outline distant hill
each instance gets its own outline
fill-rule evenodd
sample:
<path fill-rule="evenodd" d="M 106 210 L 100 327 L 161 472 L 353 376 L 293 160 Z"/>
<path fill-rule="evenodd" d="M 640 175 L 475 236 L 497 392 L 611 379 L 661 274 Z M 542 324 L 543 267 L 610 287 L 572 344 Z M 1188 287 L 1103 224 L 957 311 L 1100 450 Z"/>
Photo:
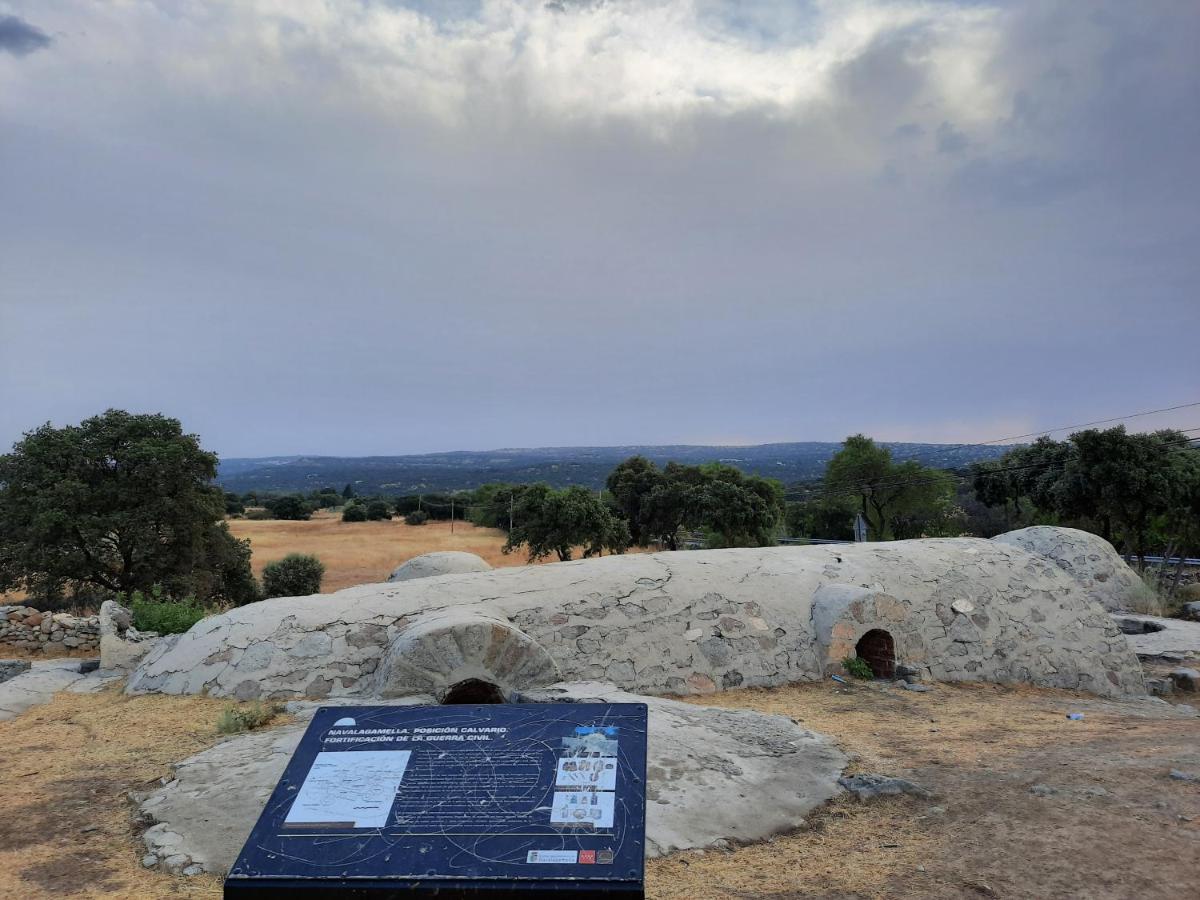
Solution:
<path fill-rule="evenodd" d="M 548 483 L 556 487 L 577 484 L 599 489 L 614 466 L 637 453 L 661 465 L 671 460 L 687 464 L 721 461 L 749 473 L 776 478 L 787 484 L 820 478 L 830 457 L 842 446 L 836 442 L 771 443 L 744 447 L 679 445 L 545 448 L 462 451 L 417 455 L 357 457 L 289 456 L 259 458 L 233 458 L 221 461 L 217 482 L 230 491 L 305 491 L 328 487 L 339 489 L 351 482 L 359 494 L 403 494 L 471 489 L 489 482 Z M 1011 448 L 907 443 L 888 443 L 896 460 L 912 459 L 936 468 L 955 468 L 998 457 Z"/>

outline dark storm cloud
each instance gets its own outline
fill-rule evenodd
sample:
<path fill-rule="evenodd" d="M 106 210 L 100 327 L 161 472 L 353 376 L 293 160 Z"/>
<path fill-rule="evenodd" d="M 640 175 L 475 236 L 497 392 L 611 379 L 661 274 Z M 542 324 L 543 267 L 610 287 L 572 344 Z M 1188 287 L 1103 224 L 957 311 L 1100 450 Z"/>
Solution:
<path fill-rule="evenodd" d="M 24 56 L 49 46 L 52 39 L 45 33 L 16 16 L 3 14 L 0 18 L 0 51 L 6 51 L 17 56 Z"/>

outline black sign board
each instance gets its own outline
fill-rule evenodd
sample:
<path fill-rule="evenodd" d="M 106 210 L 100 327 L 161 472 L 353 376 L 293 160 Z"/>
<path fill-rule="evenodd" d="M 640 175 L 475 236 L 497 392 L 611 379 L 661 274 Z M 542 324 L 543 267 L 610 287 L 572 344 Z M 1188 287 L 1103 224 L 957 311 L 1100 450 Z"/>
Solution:
<path fill-rule="evenodd" d="M 575 900 L 643 898 L 647 712 L 645 704 L 560 704 L 333 707 L 318 710 L 223 885 L 225 898 L 439 898 L 564 896 Z"/>

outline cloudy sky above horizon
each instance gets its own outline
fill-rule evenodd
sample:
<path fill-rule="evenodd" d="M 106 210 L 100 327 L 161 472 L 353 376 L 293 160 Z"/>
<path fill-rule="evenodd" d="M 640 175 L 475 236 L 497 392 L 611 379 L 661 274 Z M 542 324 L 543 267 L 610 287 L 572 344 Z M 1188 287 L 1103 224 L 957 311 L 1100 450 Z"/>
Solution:
<path fill-rule="evenodd" d="M 1200 400 L 1200 171 L 1200 8 L 1193 2 L 886 2 L 410 0 L 0 0 L 0 449 L 42 422 L 71 423 L 110 406 L 173 414 L 221 455 L 378 454 L 516 446 L 836 440 L 859 430 L 886 440 L 977 441 Z M 1198 409 L 1131 422 L 1131 427 L 1200 426 Z"/>

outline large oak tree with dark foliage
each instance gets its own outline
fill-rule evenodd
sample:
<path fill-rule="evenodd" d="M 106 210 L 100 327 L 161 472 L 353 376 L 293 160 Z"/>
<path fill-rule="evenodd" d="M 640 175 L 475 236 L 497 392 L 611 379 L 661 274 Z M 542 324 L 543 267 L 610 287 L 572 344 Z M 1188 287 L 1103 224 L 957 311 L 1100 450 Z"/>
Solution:
<path fill-rule="evenodd" d="M 55 596 L 65 588 L 87 586 L 124 595 L 158 585 L 174 596 L 193 595 L 203 600 L 243 603 L 255 598 L 256 588 L 250 569 L 250 545 L 231 536 L 224 522 L 225 496 L 214 484 L 218 456 L 202 449 L 196 436 L 183 433 L 180 421 L 160 415 L 137 415 L 111 409 L 80 424 L 57 428 L 47 424 L 25 435 L 0 462 L 0 590 L 23 588 L 34 598 Z"/>

